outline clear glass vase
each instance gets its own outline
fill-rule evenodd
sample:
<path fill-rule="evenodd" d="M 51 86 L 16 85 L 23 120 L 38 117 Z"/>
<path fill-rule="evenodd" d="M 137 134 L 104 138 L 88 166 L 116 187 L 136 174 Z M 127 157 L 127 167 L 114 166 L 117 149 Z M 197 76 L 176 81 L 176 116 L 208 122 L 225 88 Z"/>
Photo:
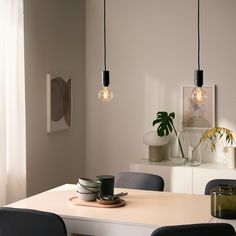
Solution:
<path fill-rule="evenodd" d="M 183 157 L 179 142 L 179 139 L 181 142 L 183 136 L 182 131 L 177 131 L 177 136 L 175 135 L 172 136 L 169 142 L 170 148 L 171 146 L 170 153 L 171 160 L 177 164 L 185 165 L 186 163 L 186 159 L 184 158 Z M 182 149 L 183 151 L 183 148 Z"/>
<path fill-rule="evenodd" d="M 192 146 L 188 146 L 187 149 L 186 160 L 186 164 L 190 166 L 197 166 L 201 164 L 201 152 L 199 147 L 198 147 L 195 149 L 192 148 Z"/>
<path fill-rule="evenodd" d="M 184 155 L 186 161 L 186 165 L 193 166 L 197 166 L 201 164 L 201 151 L 200 146 L 197 146 L 198 141 L 199 142 L 201 135 L 201 133 L 197 132 L 183 131 L 185 132 L 182 132 L 181 142 L 182 144 Z"/>

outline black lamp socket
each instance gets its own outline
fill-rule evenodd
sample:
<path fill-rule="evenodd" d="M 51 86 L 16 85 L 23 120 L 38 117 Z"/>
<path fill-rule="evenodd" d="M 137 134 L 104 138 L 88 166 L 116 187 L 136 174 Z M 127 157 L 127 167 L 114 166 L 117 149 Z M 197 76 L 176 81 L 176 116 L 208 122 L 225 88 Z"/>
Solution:
<path fill-rule="evenodd" d="M 203 70 L 195 70 L 194 77 L 194 85 L 198 87 L 202 87 L 203 83 Z"/>
<path fill-rule="evenodd" d="M 104 70 L 106 71 L 102 71 L 102 83 L 104 87 L 108 87 L 110 83 L 109 80 L 109 71 Z"/>

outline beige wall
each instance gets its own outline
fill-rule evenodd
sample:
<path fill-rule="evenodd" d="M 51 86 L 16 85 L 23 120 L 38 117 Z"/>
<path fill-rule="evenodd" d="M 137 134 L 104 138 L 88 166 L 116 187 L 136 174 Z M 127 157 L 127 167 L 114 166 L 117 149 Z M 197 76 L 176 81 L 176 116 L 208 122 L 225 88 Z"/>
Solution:
<path fill-rule="evenodd" d="M 24 0 L 25 8 L 25 45 L 26 67 L 27 155 L 27 194 L 30 195 L 67 182 L 75 182 L 79 176 L 93 177 L 98 174 L 114 174 L 119 171 L 126 170 L 131 162 L 141 159 L 147 154 L 147 148 L 142 142 L 143 133 L 152 128 L 151 123 L 157 111 L 162 110 L 174 111 L 177 115 L 176 122 L 178 127 L 181 120 L 181 85 L 193 85 L 193 72 L 197 67 L 196 14 L 196 0 L 107 0 L 107 62 L 111 75 L 111 86 L 115 95 L 114 100 L 109 104 L 101 104 L 96 97 L 101 84 L 101 72 L 103 68 L 103 27 L 102 23 L 103 0 Z M 202 47 L 201 60 L 205 75 L 205 84 L 213 84 L 217 85 L 216 113 L 218 125 L 228 127 L 236 133 L 236 113 L 233 108 L 236 101 L 236 95 L 234 91 L 236 87 L 235 73 L 236 63 L 236 29 L 234 25 L 236 18 L 236 2 L 232 0 L 204 0 L 202 4 L 201 19 L 202 25 L 201 29 Z M 71 73 L 73 80 L 73 128 L 69 130 L 50 134 L 46 134 L 46 73 Z"/>
<path fill-rule="evenodd" d="M 151 128 L 151 124 L 157 111 L 162 110 L 173 111 L 177 114 L 176 123 L 180 125 L 181 117 L 181 85 L 193 85 L 193 73 L 197 66 L 197 0 L 107 0 L 107 62 L 111 77 L 111 85 L 114 92 L 114 100 L 109 104 L 101 105 L 97 98 L 97 93 L 101 82 L 100 75 L 103 68 L 103 27 L 102 22 L 103 0 L 86 0 L 86 122 L 86 175 L 92 177 L 98 174 L 114 173 L 128 169 L 129 163 L 138 160 L 146 155 L 146 147 L 142 142 L 143 133 Z M 236 85 L 235 73 L 236 63 L 236 0 L 203 0 L 201 4 L 201 36 L 202 42 L 201 61 L 205 76 L 204 83 L 210 85 L 215 84 L 217 88 L 216 93 L 216 116 L 218 125 L 228 127 L 236 133 L 236 113 L 235 109 L 236 97 L 235 89 Z"/>
<path fill-rule="evenodd" d="M 84 146 L 85 124 L 85 65 L 84 61 L 85 53 L 85 25 L 84 0 L 24 0 L 25 28 L 26 96 L 27 142 L 27 196 L 31 195 L 58 185 L 66 183 L 76 183 L 78 176 L 84 175 L 84 163 L 85 150 Z M 46 131 L 46 73 L 65 74 L 71 74 L 72 78 L 72 129 L 48 134 Z"/>

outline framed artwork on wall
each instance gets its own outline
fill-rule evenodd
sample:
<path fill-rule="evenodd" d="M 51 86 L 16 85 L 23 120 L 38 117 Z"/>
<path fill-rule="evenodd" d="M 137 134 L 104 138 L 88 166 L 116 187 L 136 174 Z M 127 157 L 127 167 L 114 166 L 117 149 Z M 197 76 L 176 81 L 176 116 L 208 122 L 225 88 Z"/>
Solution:
<path fill-rule="evenodd" d="M 71 127 L 71 77 L 69 76 L 52 76 L 51 74 L 47 74 L 46 78 L 47 88 L 47 132 L 51 132 L 56 131 L 67 129 Z"/>
<path fill-rule="evenodd" d="M 194 100 L 192 96 L 192 92 L 195 87 L 193 86 L 183 86 L 182 90 L 183 100 L 183 128 L 186 129 L 205 129 L 210 128 L 215 126 L 215 85 L 211 86 L 206 86 L 202 87 L 203 91 L 205 94 L 205 101 L 203 102 L 199 102 L 199 103 Z"/>

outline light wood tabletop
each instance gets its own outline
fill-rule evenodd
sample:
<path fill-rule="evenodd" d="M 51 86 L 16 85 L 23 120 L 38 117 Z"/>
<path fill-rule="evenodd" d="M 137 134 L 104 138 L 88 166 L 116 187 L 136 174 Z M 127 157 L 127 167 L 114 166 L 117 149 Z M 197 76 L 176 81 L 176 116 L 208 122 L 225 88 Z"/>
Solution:
<path fill-rule="evenodd" d="M 23 208 L 27 208 L 45 211 L 53 212 L 61 216 L 65 222 L 68 232 L 73 233 L 79 233 L 91 235 L 104 236 L 136 235 L 141 236 L 150 235 L 153 230 L 161 226 L 170 225 L 201 223 L 207 223 L 211 221 L 212 217 L 210 213 L 210 196 L 202 195 L 165 192 L 137 190 L 131 189 L 115 189 L 115 194 L 126 190 L 129 194 L 123 198 L 126 202 L 125 206 L 114 208 L 103 208 L 73 205 L 69 200 L 71 197 L 76 196 L 76 185 L 71 184 L 67 184 L 8 205 L 10 207 Z"/>

